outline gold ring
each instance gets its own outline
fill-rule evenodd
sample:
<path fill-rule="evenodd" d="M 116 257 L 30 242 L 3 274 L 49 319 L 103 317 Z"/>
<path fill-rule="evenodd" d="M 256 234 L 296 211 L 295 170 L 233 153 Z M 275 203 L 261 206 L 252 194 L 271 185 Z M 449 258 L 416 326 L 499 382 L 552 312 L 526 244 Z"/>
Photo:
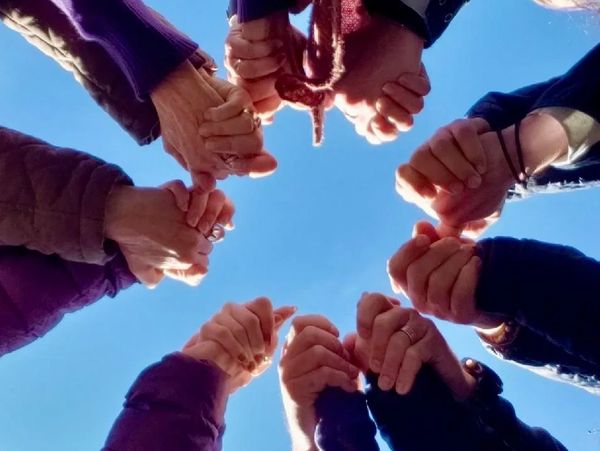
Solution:
<path fill-rule="evenodd" d="M 417 340 L 417 335 L 415 331 L 409 326 L 405 326 L 401 328 L 399 332 L 403 333 L 408 339 L 410 343 L 411 346 L 415 344 Z"/>

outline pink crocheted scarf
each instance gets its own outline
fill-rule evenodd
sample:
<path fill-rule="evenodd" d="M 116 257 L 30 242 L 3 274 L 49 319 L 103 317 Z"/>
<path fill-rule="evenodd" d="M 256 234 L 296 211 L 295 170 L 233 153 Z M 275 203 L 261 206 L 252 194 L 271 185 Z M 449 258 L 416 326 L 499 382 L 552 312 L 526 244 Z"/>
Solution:
<path fill-rule="evenodd" d="M 308 38 L 305 44 L 291 41 L 287 49 L 288 59 L 291 63 L 292 71 L 281 75 L 276 83 L 276 88 L 281 98 L 310 110 L 313 124 L 313 143 L 320 146 L 324 133 L 324 114 L 327 99 L 333 96 L 333 87 L 344 75 L 345 37 L 366 25 L 368 17 L 361 0 L 312 0 L 313 7 Z M 305 48 L 296 48 L 303 44 Z"/>

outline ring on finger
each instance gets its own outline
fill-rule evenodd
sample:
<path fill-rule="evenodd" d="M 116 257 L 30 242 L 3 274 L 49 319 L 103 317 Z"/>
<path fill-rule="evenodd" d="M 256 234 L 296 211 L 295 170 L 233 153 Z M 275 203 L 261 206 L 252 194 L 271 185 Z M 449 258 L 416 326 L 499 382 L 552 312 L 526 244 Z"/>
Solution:
<path fill-rule="evenodd" d="M 226 165 L 228 169 L 232 169 L 232 166 L 235 161 L 239 158 L 238 155 L 229 153 L 224 153 L 219 155 L 224 164 Z"/>
<path fill-rule="evenodd" d="M 415 330 L 411 327 L 407 325 L 405 325 L 405 326 L 401 328 L 399 332 L 403 333 L 408 339 L 410 343 L 411 346 L 415 344 L 417 340 L 417 334 Z"/>
<path fill-rule="evenodd" d="M 208 235 L 206 237 L 207 240 L 211 242 L 218 242 L 222 240 L 224 238 L 225 234 L 225 230 L 222 224 L 215 224 Z"/>
<path fill-rule="evenodd" d="M 249 108 L 245 108 L 242 110 L 242 114 L 247 114 L 251 117 L 252 121 L 252 131 L 254 131 L 259 128 L 262 124 L 261 118 L 257 115 L 255 111 L 254 111 Z"/>

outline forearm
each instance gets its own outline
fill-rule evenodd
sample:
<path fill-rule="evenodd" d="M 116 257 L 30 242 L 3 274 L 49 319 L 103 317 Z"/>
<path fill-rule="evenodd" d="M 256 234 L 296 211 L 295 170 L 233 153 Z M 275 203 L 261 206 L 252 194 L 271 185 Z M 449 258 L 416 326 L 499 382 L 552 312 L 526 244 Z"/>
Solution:
<path fill-rule="evenodd" d="M 564 447 L 545 430 L 527 426 L 518 419 L 511 404 L 499 395 L 501 391 L 501 384 L 499 390 L 474 394 L 468 401 L 457 401 L 435 372 L 430 367 L 424 367 L 417 377 L 414 388 L 407 395 L 401 396 L 392 391 L 384 392 L 378 389 L 375 378 L 371 378 L 371 383 L 367 393 L 370 408 L 382 435 L 391 448 L 409 451 L 436 449 L 458 449 L 462 451 L 530 449 L 554 451 L 565 451 Z"/>
<path fill-rule="evenodd" d="M 106 296 L 114 297 L 118 292 L 137 282 L 129 270 L 123 256 L 119 254 L 104 266 L 70 262 L 62 259 L 55 255 L 45 255 L 20 247 L 6 247 L 0 247 L 0 356 L 25 346 L 44 335 L 59 323 L 64 315 L 80 309 Z"/>
<path fill-rule="evenodd" d="M 149 367 L 142 373 L 127 394 L 124 408 L 114 425 L 105 444 L 104 451 L 161 451 L 169 449 L 181 451 L 219 451 L 224 430 L 224 421 L 223 414 L 227 400 L 225 385 L 225 373 L 206 361 L 198 361 L 182 354 L 176 353 L 167 356 L 160 362 Z"/>
<path fill-rule="evenodd" d="M 600 364 L 600 341 L 594 319 L 600 317 L 600 302 L 596 301 L 600 287 L 600 263 L 569 247 L 538 242 L 530 240 L 519 240 L 508 238 L 496 238 L 481 241 L 476 250 L 483 262 L 476 293 L 477 306 L 482 312 L 503 316 L 536 332 L 575 356 L 595 365 Z M 564 301 L 569 300 L 568 306 Z"/>
<path fill-rule="evenodd" d="M 566 382 L 584 389 L 595 394 L 600 394 L 600 366 L 592 364 L 567 352 L 560 346 L 552 342 L 542 335 L 522 326 L 509 322 L 493 335 L 479 329 L 478 334 L 487 350 L 500 359 L 516 363 L 542 376 L 562 382 Z"/>
<path fill-rule="evenodd" d="M 115 244 L 105 239 L 105 214 L 109 196 L 114 187 L 131 184 L 131 180 L 120 168 L 106 163 L 82 152 L 52 146 L 35 138 L 4 128 L 0 128 L 0 176 L 4 182 L 0 197 L 0 245 L 24 246 L 45 254 L 56 254 L 67 260 L 100 264 L 106 262 L 116 251 Z"/>
<path fill-rule="evenodd" d="M 449 0 L 444 2 L 431 0 L 363 0 L 367 9 L 371 14 L 383 16 L 400 23 L 408 28 L 422 38 L 425 42 L 425 47 L 430 47 L 442 34 L 463 5 L 468 2 L 465 0 Z"/>
<path fill-rule="evenodd" d="M 92 0 L 51 0 L 71 21 L 84 38 L 99 43 L 110 55 L 126 76 L 138 97 L 145 100 L 155 87 L 170 73 L 193 54 L 198 46 L 192 41 L 146 7 L 141 0 L 106 0 L 99 2 Z"/>

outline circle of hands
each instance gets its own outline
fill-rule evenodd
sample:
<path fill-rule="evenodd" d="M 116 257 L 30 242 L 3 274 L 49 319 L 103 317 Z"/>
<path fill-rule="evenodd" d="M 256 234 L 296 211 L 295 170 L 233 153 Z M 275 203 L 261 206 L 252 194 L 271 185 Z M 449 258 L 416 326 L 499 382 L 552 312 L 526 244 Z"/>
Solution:
<path fill-rule="evenodd" d="M 297 436 L 311 444 L 315 425 L 315 399 L 329 385 L 350 392 L 360 390 L 359 373 L 374 374 L 379 388 L 407 394 L 423 364 L 432 366 L 458 399 L 468 398 L 474 384 L 432 321 L 420 315 L 425 314 L 457 323 L 486 327 L 498 326 L 500 322 L 477 311 L 474 294 L 482 265 L 473 240 L 499 217 L 508 191 L 515 183 L 502 152 L 497 132 L 482 118 L 460 119 L 440 129 L 396 170 L 396 188 L 401 197 L 440 222 L 435 226 L 425 221 L 415 225 L 413 238 L 402 246 L 387 263 L 393 290 L 411 299 L 414 308 L 406 308 L 397 300 L 381 294 L 364 294 L 357 305 L 356 332 L 341 340 L 337 328 L 323 316 L 312 315 L 296 317 L 286 338 L 278 368 L 287 416 Z M 285 104 L 274 87 L 279 76 L 292 68 L 286 42 L 306 40 L 290 23 L 286 13 L 242 25 L 233 20 L 225 48 L 229 82 L 214 77 L 186 62 L 153 92 L 152 98 L 159 115 L 165 149 L 192 175 L 192 189 L 177 180 L 155 189 L 119 188 L 112 193 L 107 214 L 107 237 L 118 243 L 133 273 L 148 286 L 156 286 L 165 275 L 196 286 L 206 274 L 213 243 L 233 227 L 234 206 L 222 191 L 215 189 L 216 181 L 232 175 L 261 177 L 274 172 L 278 162 L 263 147 L 262 124 L 272 123 L 275 115 Z M 414 118 L 422 109 L 431 84 L 420 60 L 423 43 L 405 28 L 375 20 L 346 40 L 346 75 L 335 85 L 327 106 L 338 108 L 361 135 L 374 145 L 392 140 L 413 126 Z M 264 297 L 245 304 L 227 304 L 190 339 L 181 352 L 194 358 L 212 362 L 228 375 L 227 389 L 230 394 L 264 372 L 272 362 L 280 328 L 297 310 L 290 306 L 276 308 Z M 536 174 L 552 163 L 552 158 L 540 155 L 532 137 L 554 125 L 543 115 L 532 115 L 523 120 L 520 133 L 528 174 Z M 500 131 L 509 145 L 509 155 L 516 155 L 514 125 Z"/>

